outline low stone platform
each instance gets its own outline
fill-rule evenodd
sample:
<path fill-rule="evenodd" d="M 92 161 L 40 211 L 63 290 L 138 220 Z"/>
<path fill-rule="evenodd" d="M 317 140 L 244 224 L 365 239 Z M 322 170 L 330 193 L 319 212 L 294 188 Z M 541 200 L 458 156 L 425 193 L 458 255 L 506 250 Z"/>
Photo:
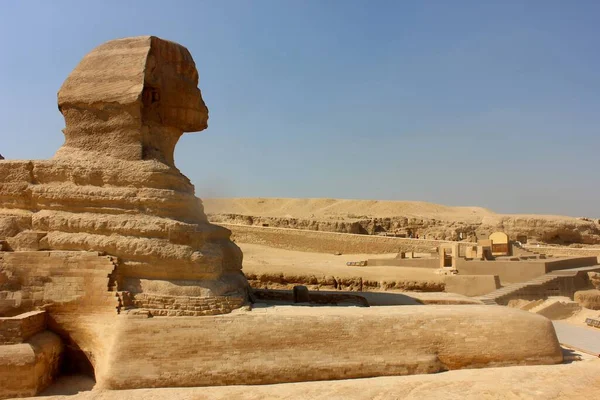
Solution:
<path fill-rule="evenodd" d="M 448 370 L 499 366 L 553 364 L 562 362 L 563 358 L 552 323 L 545 318 L 518 310 L 480 306 L 415 306 L 359 308 L 355 307 L 289 307 L 269 307 L 225 315 L 196 318 L 143 318 L 120 315 L 113 326 L 114 344 L 104 363 L 108 367 L 96 372 L 98 388 L 119 389 L 150 387 L 199 386 L 242 384 L 262 384 L 432 373 Z M 155 344 L 160 334 L 160 345 Z"/>
<path fill-rule="evenodd" d="M 44 331 L 33 336 L 23 343 L 4 345 L 0 346 L 0 399 L 5 399 L 17 397 L 34 396 L 51 384 L 58 372 L 60 358 L 63 348 L 63 344 L 58 336 L 48 331 Z"/>
<path fill-rule="evenodd" d="M 45 311 L 32 311 L 12 317 L 0 317 L 0 399 L 28 396 L 34 396 L 51 384 L 58 371 L 60 358 L 63 348 L 63 344 L 60 338 L 47 330 L 47 315 Z"/>

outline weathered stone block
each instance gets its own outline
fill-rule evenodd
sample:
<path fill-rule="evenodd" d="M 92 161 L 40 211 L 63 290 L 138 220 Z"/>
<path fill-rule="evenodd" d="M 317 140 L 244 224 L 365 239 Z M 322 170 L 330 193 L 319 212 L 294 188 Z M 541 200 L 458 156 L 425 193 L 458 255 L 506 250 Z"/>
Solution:
<path fill-rule="evenodd" d="M 590 309 L 596 310 L 600 310 L 600 290 L 593 289 L 591 290 L 577 291 L 574 295 L 574 301 L 578 303 L 583 307 Z"/>

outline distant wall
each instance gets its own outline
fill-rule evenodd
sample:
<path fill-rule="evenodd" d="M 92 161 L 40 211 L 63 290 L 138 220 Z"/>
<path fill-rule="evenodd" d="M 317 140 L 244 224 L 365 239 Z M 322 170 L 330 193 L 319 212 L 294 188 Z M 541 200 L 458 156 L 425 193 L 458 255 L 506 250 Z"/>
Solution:
<path fill-rule="evenodd" d="M 467 261 L 459 259 L 457 266 L 460 274 L 473 275 L 498 275 L 502 284 L 524 282 L 533 279 L 546 273 L 545 263 L 538 261 L 491 261 Z"/>
<path fill-rule="evenodd" d="M 506 305 L 512 300 L 520 299 L 533 301 L 531 300 L 545 299 L 552 296 L 568 297 L 573 299 L 576 292 L 589 288 L 590 284 L 587 273 L 589 272 L 585 271 L 568 272 L 552 275 L 547 279 L 525 285 L 519 288 L 504 293 L 493 299 L 497 304 Z M 600 265 L 596 268 L 600 271 Z"/>
<path fill-rule="evenodd" d="M 581 267 L 598 265 L 598 261 L 597 257 L 590 256 L 586 257 L 578 256 L 580 257 L 573 257 L 556 260 L 545 260 L 546 267 L 546 271 L 549 272 L 556 270 L 567 269 Z"/>
<path fill-rule="evenodd" d="M 467 275 L 459 274 L 457 275 L 450 275 L 445 277 L 445 292 L 461 294 L 467 296 L 478 296 L 486 294 L 500 288 L 500 280 L 498 276 L 494 275 Z"/>
<path fill-rule="evenodd" d="M 473 275 L 497 275 L 503 285 L 510 283 L 524 282 L 545 274 L 554 270 L 596 265 L 597 261 L 595 257 L 580 257 L 575 258 L 549 261 L 545 260 L 527 261 L 523 260 L 519 261 L 478 261 L 474 260 L 468 261 L 459 258 L 457 265 L 460 274 Z"/>
<path fill-rule="evenodd" d="M 403 259 L 392 258 L 388 259 L 367 259 L 367 267 L 372 266 L 395 266 L 404 267 L 427 268 L 434 269 L 439 268 L 439 262 L 440 262 L 438 258 L 407 258 Z"/>
<path fill-rule="evenodd" d="M 455 243 L 457 242 L 446 241 L 403 238 L 326 232 L 280 228 L 261 227 L 219 223 L 232 231 L 232 239 L 236 242 L 257 244 L 290 250 L 330 253 L 340 252 L 346 254 L 352 254 L 365 253 L 369 254 L 384 253 L 396 253 L 402 251 L 429 252 L 433 248 L 438 246 L 442 243 Z M 464 244 L 477 245 L 474 243 L 460 242 Z"/>
<path fill-rule="evenodd" d="M 539 247 L 531 245 L 527 245 L 525 249 L 543 254 L 553 255 L 560 256 L 573 256 L 577 257 L 592 256 L 596 256 L 600 263 L 600 248 L 581 248 L 567 247 L 545 246 L 541 246 Z"/>

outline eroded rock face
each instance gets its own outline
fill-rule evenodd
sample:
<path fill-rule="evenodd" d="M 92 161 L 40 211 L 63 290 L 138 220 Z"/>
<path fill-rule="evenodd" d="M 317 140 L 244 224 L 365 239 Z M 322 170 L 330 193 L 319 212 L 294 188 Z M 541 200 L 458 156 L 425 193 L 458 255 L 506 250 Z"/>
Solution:
<path fill-rule="evenodd" d="M 0 239 L 5 239 L 8 250 L 77 250 L 100 251 L 119 258 L 117 271 L 119 291 L 129 291 L 134 305 L 153 308 L 146 301 L 151 298 L 155 308 L 162 308 L 161 299 L 176 296 L 194 298 L 189 303 L 178 301 L 177 310 L 197 307 L 197 298 L 235 298 L 230 303 L 239 306 L 247 297 L 247 283 L 241 271 L 242 253 L 229 239 L 229 230 L 208 223 L 201 201 L 195 197 L 193 184 L 174 166 L 173 154 L 176 143 L 184 132 L 201 131 L 207 127 L 208 112 L 198 88 L 198 73 L 189 51 L 183 46 L 151 36 L 115 40 L 105 43 L 87 54 L 66 80 L 58 93 L 58 106 L 65 119 L 65 142 L 51 161 L 3 161 L 0 165 Z M 166 309 L 175 302 L 164 301 Z"/>
<path fill-rule="evenodd" d="M 482 208 L 451 207 L 421 202 L 326 199 L 229 198 L 231 199 L 211 199 L 206 201 L 206 211 L 210 221 L 217 224 L 223 223 L 289 228 L 344 233 L 376 235 L 382 233 L 403 233 L 408 237 L 411 233 L 422 238 L 441 240 L 458 240 L 463 239 L 474 242 L 478 239 L 487 238 L 492 232 L 501 231 L 507 233 L 512 240 L 526 240 L 557 244 L 600 244 L 600 220 L 559 216 L 498 214 Z"/>

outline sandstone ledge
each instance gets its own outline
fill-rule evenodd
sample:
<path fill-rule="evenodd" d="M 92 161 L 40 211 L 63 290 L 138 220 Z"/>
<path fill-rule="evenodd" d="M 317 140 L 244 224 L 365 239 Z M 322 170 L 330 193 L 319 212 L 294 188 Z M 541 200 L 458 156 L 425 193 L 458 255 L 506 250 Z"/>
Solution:
<path fill-rule="evenodd" d="M 129 319 L 120 316 L 115 328 L 115 344 L 105 373 L 97 375 L 98 388 L 123 389 L 131 388 L 246 384 L 263 384 L 428 373 L 457 369 L 517 365 L 553 364 L 563 362 L 562 354 L 551 322 L 545 318 L 521 311 L 498 307 L 476 306 L 403 306 L 378 308 L 332 307 L 270 307 L 232 314 L 199 318 L 171 318 Z M 154 340 L 156 332 L 164 332 L 160 346 L 149 346 Z"/>

